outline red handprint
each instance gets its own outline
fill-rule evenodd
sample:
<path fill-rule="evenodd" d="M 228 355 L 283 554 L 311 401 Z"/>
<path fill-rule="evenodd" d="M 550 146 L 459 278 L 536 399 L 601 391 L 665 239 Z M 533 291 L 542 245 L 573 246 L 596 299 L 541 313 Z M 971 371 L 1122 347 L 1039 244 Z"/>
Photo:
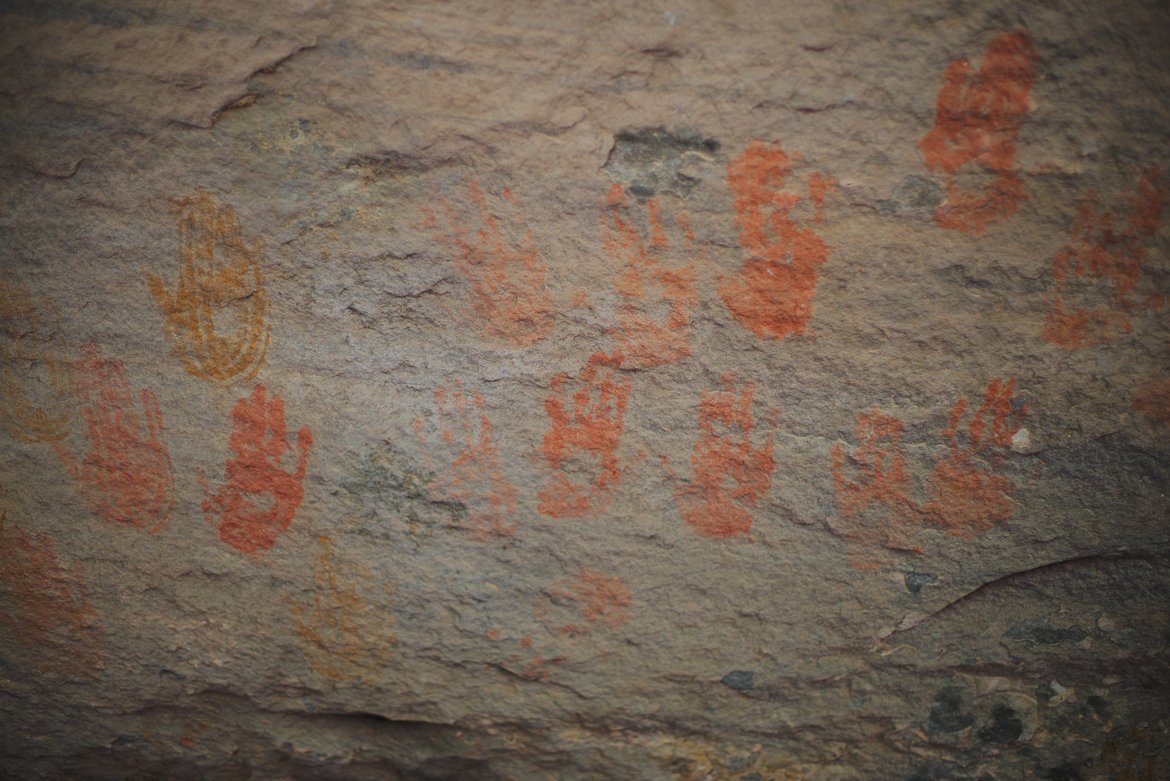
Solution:
<path fill-rule="evenodd" d="M 703 391 L 698 420 L 701 431 L 692 455 L 692 477 L 690 483 L 675 493 L 683 519 L 705 537 L 725 538 L 749 532 L 753 521 L 750 511 L 767 493 L 771 486 L 771 476 L 775 466 L 773 434 L 767 434 L 761 447 L 752 447 L 751 434 L 755 424 L 751 409 L 755 386 L 749 382 L 737 389 L 733 375 L 725 375 L 723 379 L 725 389 L 720 391 Z"/>
<path fill-rule="evenodd" d="M 720 283 L 718 293 L 734 316 L 760 337 L 779 339 L 792 334 L 802 334 L 811 315 L 818 268 L 828 259 L 828 247 L 816 232 L 793 219 L 790 213 L 804 198 L 780 190 L 790 166 L 789 158 L 779 145 L 754 140 L 728 167 L 728 177 L 734 200 L 741 245 L 751 256 L 740 270 Z M 831 179 L 816 173 L 809 178 L 809 198 L 814 207 L 813 222 L 821 222 L 823 199 L 834 183 Z"/>
<path fill-rule="evenodd" d="M 690 311 L 696 302 L 693 265 L 671 269 L 662 266 L 656 256 L 668 249 L 668 239 L 661 222 L 661 206 L 657 198 L 648 199 L 647 209 L 650 237 L 649 247 L 644 243 L 636 226 L 626 218 L 629 207 L 622 185 L 614 184 L 607 197 L 603 221 L 604 245 L 610 255 L 623 261 L 623 267 L 617 279 L 616 288 L 622 299 L 619 305 L 618 326 L 613 330 L 616 352 L 621 355 L 623 367 L 643 368 L 673 363 L 691 354 L 687 331 L 691 318 Z M 686 214 L 680 214 L 676 220 L 685 232 L 688 252 L 693 244 L 693 230 Z M 646 288 L 657 289 L 653 296 Z"/>
<path fill-rule="evenodd" d="M 435 230 L 437 240 L 453 249 L 455 266 L 471 285 L 473 308 L 490 334 L 516 345 L 525 346 L 545 338 L 551 327 L 552 307 L 549 293 L 545 286 L 546 269 L 530 231 L 525 226 L 517 199 L 509 189 L 502 190 L 502 198 L 515 213 L 515 232 L 524 234 L 517 242 L 510 242 L 476 181 L 469 182 L 469 197 L 478 211 L 481 227 L 475 231 L 461 221 L 458 213 L 447 200 L 441 203 L 448 229 L 444 232 L 434 211 L 427 210 L 424 226 Z"/>
<path fill-rule="evenodd" d="M 991 468 L 999 464 L 1010 447 L 1014 436 L 1020 430 L 1027 407 L 1014 402 L 1014 380 L 1002 381 L 995 379 L 987 386 L 982 403 L 971 418 L 967 431 L 968 445 L 959 446 L 959 424 L 967 408 L 967 401 L 961 398 L 951 409 L 949 426 L 942 432 L 948 443 L 948 453 L 937 460 L 931 480 L 932 500 L 923 508 L 930 518 L 953 535 L 964 537 L 993 528 L 995 524 L 1007 520 L 1013 511 L 1009 494 L 1013 487 L 1009 477 L 994 473 Z"/>
<path fill-rule="evenodd" d="M 149 389 L 141 391 L 142 415 L 135 412 L 135 399 L 121 361 L 103 359 L 96 345 L 89 343 L 82 346 L 78 386 L 79 405 L 89 443 L 89 450 L 81 462 L 60 442 L 53 442 L 54 449 L 69 473 L 76 479 L 93 512 L 115 523 L 158 532 L 166 525 L 173 502 L 173 471 L 168 449 L 162 440 L 163 420 L 157 396 Z"/>
<path fill-rule="evenodd" d="M 620 367 L 621 357 L 595 353 L 579 374 L 580 387 L 572 396 L 571 410 L 566 404 L 565 396 L 568 377 L 562 373 L 553 378 L 551 385 L 554 394 L 546 399 L 545 406 L 552 425 L 542 444 L 542 452 L 553 473 L 548 484 L 540 493 L 539 512 L 552 517 L 580 517 L 600 512 L 608 504 L 610 491 L 619 484 L 621 479 L 616 452 L 623 428 L 624 415 L 631 384 L 617 379 L 612 371 Z M 569 471 L 582 473 L 570 478 Z"/>
<path fill-rule="evenodd" d="M 205 516 L 218 516 L 220 538 L 242 552 L 252 553 L 272 547 L 279 535 L 289 527 L 303 497 L 303 482 L 313 438 L 308 427 L 300 429 L 297 436 L 298 460 L 294 471 L 286 471 L 281 465 L 290 447 L 287 438 L 283 399 L 275 395 L 267 401 L 264 385 L 256 385 L 250 398 L 241 398 L 232 410 L 233 427 L 228 444 L 235 455 L 226 462 L 226 481 L 214 496 L 208 495 L 202 503 Z M 209 490 L 204 480 L 205 491 Z"/>
<path fill-rule="evenodd" d="M 49 538 L 44 535 L 28 536 L 20 528 L 8 528 L 5 514 L 0 511 L 0 579 L 6 588 L 0 594 L 0 616 L 36 666 L 45 669 L 80 670 L 87 673 L 101 664 L 104 644 L 98 617 L 88 601 L 81 565 L 62 566 L 58 561 Z"/>
<path fill-rule="evenodd" d="M 1168 196 L 1157 184 L 1161 174 L 1156 167 L 1142 172 L 1137 191 L 1131 196 L 1129 213 L 1122 225 L 1116 212 L 1096 206 L 1097 196 L 1092 193 L 1081 203 L 1068 245 L 1052 259 L 1055 289 L 1047 296 L 1043 335 L 1051 344 L 1066 348 L 1078 348 L 1112 339 L 1132 329 L 1130 315 L 1137 305 L 1133 298 L 1142 277 L 1142 265 L 1149 248 L 1144 242 L 1157 234 Z M 1143 304 L 1152 307 L 1164 305 L 1164 297 L 1150 296 Z M 1098 282 L 1108 284 L 1110 291 L 1102 295 Z"/>
<path fill-rule="evenodd" d="M 500 469 L 491 420 L 485 411 L 482 397 L 478 393 L 468 394 L 456 380 L 453 388 L 437 387 L 434 394 L 438 416 L 441 421 L 441 439 L 451 455 L 449 477 L 435 481 L 433 488 L 464 504 L 468 511 L 467 521 L 475 539 L 484 540 L 494 536 L 510 536 L 517 530 L 516 513 L 517 503 L 514 489 Z M 422 424 L 420 419 L 415 426 L 421 431 Z"/>
<path fill-rule="evenodd" d="M 946 174 L 947 200 L 934 214 L 935 223 L 942 227 L 974 234 L 984 233 L 989 224 L 1007 219 L 1016 212 L 1025 195 L 1022 182 L 1016 171 L 1017 140 L 1021 124 L 1029 108 L 1029 93 L 1035 79 L 1038 57 L 1025 31 L 1000 34 L 989 43 L 978 74 L 971 75 L 970 64 L 965 58 L 950 63 L 937 98 L 935 125 L 919 142 L 927 167 Z M 996 177 L 981 195 L 959 186 L 956 173 L 969 164 L 975 164 Z"/>

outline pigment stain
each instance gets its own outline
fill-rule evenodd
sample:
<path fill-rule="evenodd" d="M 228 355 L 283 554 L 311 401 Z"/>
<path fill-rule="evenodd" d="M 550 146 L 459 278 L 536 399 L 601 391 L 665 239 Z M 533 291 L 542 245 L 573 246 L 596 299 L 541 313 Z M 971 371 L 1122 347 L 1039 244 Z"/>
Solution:
<path fill-rule="evenodd" d="M 554 603 L 571 606 L 575 620 L 565 623 L 556 623 L 553 627 L 556 631 L 571 634 L 586 634 L 598 626 L 613 628 L 628 622 L 628 609 L 632 603 L 631 593 L 621 577 L 586 568 L 573 578 L 561 580 L 551 586 L 547 591 Z"/>
<path fill-rule="evenodd" d="M 701 535 L 716 538 L 726 538 L 748 533 L 753 523 L 751 509 L 765 497 L 771 486 L 771 476 L 775 466 L 773 435 L 767 433 L 761 446 L 753 446 L 751 437 L 755 422 L 751 409 L 755 386 L 747 382 L 737 387 L 734 376 L 725 375 L 723 390 L 704 390 L 700 404 L 698 422 L 700 431 L 691 457 L 692 475 L 689 484 L 675 492 L 682 518 Z"/>
<path fill-rule="evenodd" d="M 972 234 L 981 234 L 992 224 L 1006 220 L 1015 213 L 1026 196 L 1016 167 L 1017 141 L 1021 125 L 1029 110 L 1029 94 L 1036 77 L 1038 56 L 1026 31 L 1000 34 L 989 43 L 978 73 L 971 73 L 971 64 L 965 59 L 953 61 L 948 67 L 937 98 L 935 125 L 919 142 L 926 164 L 932 171 L 942 172 L 946 178 L 947 199 L 935 212 L 934 219 L 939 226 Z M 979 191 L 962 185 L 960 173 L 993 178 Z"/>
<path fill-rule="evenodd" d="M 397 640 L 393 630 L 395 622 L 392 611 L 387 606 L 392 597 L 392 590 L 387 586 L 382 588 L 384 601 L 372 601 L 362 596 L 367 589 L 379 590 L 370 586 L 372 577 L 365 568 L 355 563 L 342 568 L 335 561 L 335 544 L 329 536 L 320 535 L 317 542 L 321 550 L 316 570 L 312 606 L 291 605 L 301 645 L 316 673 L 335 680 L 367 680 L 386 668 L 393 656 L 393 648 Z"/>
<path fill-rule="evenodd" d="M 728 167 L 728 179 L 733 196 L 741 246 L 750 257 L 737 272 L 721 281 L 717 292 L 738 321 L 761 337 L 776 339 L 804 332 L 811 314 L 818 269 L 827 260 L 829 248 L 817 233 L 791 216 L 804 197 L 781 189 L 791 166 L 790 158 L 778 144 L 754 141 Z M 808 181 L 809 198 L 814 208 L 813 222 L 821 222 L 823 199 L 834 185 L 833 179 L 815 173 Z"/>
<path fill-rule="evenodd" d="M 230 207 L 218 207 L 209 192 L 199 192 L 194 197 L 174 200 L 179 216 L 179 274 L 177 284 L 172 291 L 162 277 L 151 272 L 146 273 L 149 289 L 164 317 L 164 332 L 188 373 L 202 379 L 225 382 L 237 379 L 248 380 L 256 375 L 265 358 L 270 339 L 267 321 L 268 301 L 261 273 L 262 241 L 249 242 L 244 239 L 238 217 Z"/>
<path fill-rule="evenodd" d="M 7 526 L 5 513 L 0 512 L 0 579 L 6 588 L 0 594 L 0 615 L 6 628 L 33 659 L 33 664 L 41 670 L 89 675 L 101 666 L 104 655 L 104 640 L 97 614 L 89 604 L 81 565 L 63 566 L 56 557 L 51 540 L 45 535 L 28 536 L 22 529 Z"/>
<path fill-rule="evenodd" d="M 621 357 L 597 353 L 589 358 L 576 380 L 576 390 L 570 390 L 570 378 L 563 374 L 555 376 L 550 384 L 553 392 L 544 403 L 552 427 L 542 442 L 541 451 L 552 474 L 545 487 L 540 491 L 538 510 L 545 515 L 557 518 L 583 517 L 600 513 L 608 504 L 611 492 L 620 484 L 621 476 L 617 455 L 631 383 L 614 374 L 621 364 Z"/>
<path fill-rule="evenodd" d="M 94 513 L 117 525 L 146 529 L 152 533 L 160 531 L 168 521 L 174 498 L 173 471 L 169 452 L 162 438 L 163 417 L 157 396 L 149 388 L 140 392 L 141 414 L 136 408 L 136 400 L 121 361 L 103 359 L 97 346 L 91 343 L 82 346 L 82 358 L 78 365 L 77 398 L 89 448 L 80 462 L 62 442 L 53 442 L 54 450 L 69 473 L 77 480 L 80 490 Z"/>
<path fill-rule="evenodd" d="M 931 479 L 932 498 L 923 509 L 930 519 L 951 534 L 965 538 L 990 529 L 1012 517 L 1013 506 L 1009 497 L 1013 487 L 1009 478 L 994 471 L 1003 461 L 1010 449 L 1012 438 L 1021 428 L 1028 407 L 1016 403 L 1014 396 L 1014 380 L 993 379 L 987 386 L 982 403 L 970 418 L 966 430 L 966 443 L 960 442 L 960 423 L 967 409 L 967 399 L 959 399 L 951 409 L 948 427 L 942 432 L 947 444 L 947 453 L 937 460 Z"/>
<path fill-rule="evenodd" d="M 439 447 L 447 451 L 450 458 L 447 473 L 430 484 L 431 490 L 464 505 L 468 511 L 465 521 L 475 539 L 482 541 L 514 534 L 518 527 L 516 491 L 501 471 L 493 425 L 484 407 L 484 401 L 480 394 L 466 392 L 457 380 L 452 387 L 439 386 L 435 389 L 434 396 L 442 443 Z M 435 449 L 423 441 L 424 453 Z"/>
<path fill-rule="evenodd" d="M 832 473 L 838 510 L 851 524 L 844 534 L 846 538 L 867 548 L 874 546 L 916 550 L 915 543 L 907 541 L 914 535 L 921 512 L 911 497 L 911 483 L 902 446 L 904 427 L 901 421 L 874 408 L 858 416 L 855 435 L 858 443 L 848 457 L 855 479 L 847 477 L 847 457 L 844 445 L 836 442 L 832 451 Z"/>
<path fill-rule="evenodd" d="M 239 399 L 232 411 L 233 429 L 229 439 L 229 446 L 234 455 L 227 460 L 225 471 L 226 481 L 215 495 L 211 495 L 205 481 L 204 486 L 207 495 L 203 502 L 203 512 L 212 522 L 217 522 L 221 539 L 239 551 L 250 554 L 271 548 L 282 533 L 290 526 L 303 497 L 303 483 L 313 439 L 311 432 L 306 426 L 297 433 L 298 457 L 294 468 L 285 470 L 283 463 L 289 450 L 283 400 L 277 395 L 267 399 L 264 385 L 256 385 L 250 397 Z"/>
<path fill-rule="evenodd" d="M 0 421 L 14 438 L 31 443 L 60 441 L 67 436 L 75 407 L 75 390 L 73 369 L 59 316 L 50 301 L 35 299 L 24 287 L 0 280 Z"/>
<path fill-rule="evenodd" d="M 993 379 L 985 389 L 981 405 L 969 416 L 965 430 L 960 426 L 969 409 L 967 399 L 959 399 L 951 408 L 947 426 L 941 433 L 947 449 L 936 457 L 933 468 L 922 480 L 928 493 L 925 502 L 915 499 L 914 480 L 902 446 L 904 427 L 900 420 L 875 409 L 859 414 L 856 431 L 858 443 L 849 454 L 840 442 L 832 450 L 832 470 L 837 506 L 848 526 L 839 533 L 862 550 L 852 557 L 855 568 L 868 569 L 882 564 L 872 558 L 875 549 L 884 548 L 920 553 L 919 530 L 930 523 L 962 539 L 987 531 L 1010 518 L 1014 509 L 1010 496 L 1014 487 L 1008 476 L 997 473 L 1010 451 L 1012 439 L 1021 428 L 1028 407 L 1016 401 L 1014 380 Z"/>
<path fill-rule="evenodd" d="M 670 267 L 661 262 L 670 251 L 667 233 L 662 224 L 660 201 L 652 197 L 646 204 L 649 240 L 645 241 L 631 218 L 628 200 L 621 185 L 614 184 L 606 199 L 602 224 L 605 250 L 623 264 L 614 285 L 621 298 L 618 307 L 618 324 L 612 331 L 616 352 L 622 355 L 622 367 L 643 368 L 674 363 L 690 354 L 688 331 L 696 300 L 694 268 L 692 264 Z M 685 236 L 685 254 L 692 253 L 694 236 L 689 217 L 683 212 L 675 219 Z"/>
<path fill-rule="evenodd" d="M 472 309 L 489 335 L 515 346 L 531 345 L 547 336 L 552 326 L 553 307 L 546 283 L 547 270 L 525 221 L 516 196 L 508 189 L 502 190 L 501 199 L 516 216 L 506 229 L 476 182 L 471 180 L 468 196 L 474 211 L 478 212 L 478 228 L 473 229 L 448 200 L 439 202 L 444 227 L 440 227 L 440 217 L 432 210 L 426 210 L 423 226 L 435 231 L 435 240 L 452 251 L 456 268 L 471 286 Z M 509 240 L 509 234 L 520 234 L 519 240 Z"/>
<path fill-rule="evenodd" d="M 1081 202 L 1068 244 L 1052 258 L 1053 287 L 1046 297 L 1042 335 L 1050 344 L 1069 349 L 1081 348 L 1114 339 L 1132 330 L 1131 314 L 1139 309 L 1165 306 L 1165 296 L 1149 296 L 1142 300 L 1138 294 L 1150 239 L 1158 233 L 1168 197 L 1167 192 L 1158 186 L 1160 171 L 1154 167 L 1143 172 L 1123 216 L 1118 215 L 1123 209 L 1101 208 L 1098 195 L 1091 193 Z"/>

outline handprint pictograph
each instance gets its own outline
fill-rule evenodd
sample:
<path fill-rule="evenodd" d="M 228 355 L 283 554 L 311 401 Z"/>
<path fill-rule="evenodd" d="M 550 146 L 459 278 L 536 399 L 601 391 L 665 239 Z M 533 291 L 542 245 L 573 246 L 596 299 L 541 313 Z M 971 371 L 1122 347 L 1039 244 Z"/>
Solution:
<path fill-rule="evenodd" d="M 0 594 L 0 616 L 3 624 L 30 657 L 34 665 L 42 669 L 90 674 L 101 664 L 104 653 L 104 640 L 98 617 L 88 600 L 83 570 L 79 562 L 67 567 L 59 562 L 50 539 L 45 535 L 28 536 L 21 528 L 8 526 L 6 513 L 0 511 L 0 580 L 5 585 Z"/>
<path fill-rule="evenodd" d="M 737 320 L 760 337 L 778 339 L 804 332 L 812 312 L 818 269 L 828 258 L 829 248 L 816 232 L 792 213 L 806 198 L 781 189 L 791 166 L 790 158 L 779 145 L 756 140 L 728 165 L 728 180 L 733 194 L 741 247 L 749 253 L 749 258 L 736 273 L 722 280 L 718 288 L 719 295 Z M 833 179 L 814 173 L 808 180 L 808 199 L 813 207 L 812 223 L 823 220 L 822 202 L 835 183 Z"/>
<path fill-rule="evenodd" d="M 662 224 L 660 201 L 651 197 L 646 204 L 649 241 L 644 240 L 630 214 L 630 207 L 622 186 L 614 183 L 606 199 L 602 220 L 605 250 L 613 257 L 621 260 L 622 266 L 616 281 L 616 288 L 621 298 L 618 308 L 618 323 L 612 331 L 616 353 L 622 356 L 622 367 L 645 368 L 677 362 L 690 354 L 688 332 L 692 309 L 696 303 L 694 264 L 666 266 L 662 257 L 670 252 L 668 236 Z M 685 213 L 680 213 L 676 220 L 685 235 L 685 246 L 674 253 L 690 255 L 693 251 L 693 229 Z"/>
<path fill-rule="evenodd" d="M 988 530 L 1011 517 L 1013 506 L 1009 496 L 1013 486 L 1009 478 L 994 471 L 1003 461 L 1011 446 L 1013 438 L 1022 426 L 1028 408 L 1014 399 L 1014 380 L 993 379 L 987 386 L 982 403 L 970 417 L 966 430 L 965 444 L 961 442 L 960 424 L 968 408 L 967 399 L 959 399 L 951 409 L 948 427 L 942 432 L 947 444 L 947 454 L 937 459 L 930 482 L 932 497 L 923 509 L 931 520 L 955 536 L 966 537 Z"/>
<path fill-rule="evenodd" d="M 547 271 L 531 233 L 526 225 L 518 198 L 507 188 L 499 196 L 514 216 L 504 225 L 473 178 L 468 185 L 468 198 L 480 226 L 474 230 L 450 201 L 442 200 L 438 212 L 427 209 L 423 225 L 434 231 L 436 240 L 451 250 L 456 268 L 471 286 L 472 308 L 489 334 L 514 346 L 528 346 L 544 338 L 551 331 L 553 310 L 550 294 L 546 287 Z"/>
<path fill-rule="evenodd" d="M 562 373 L 554 377 L 551 384 L 553 392 L 544 403 L 552 427 L 544 438 L 541 450 L 552 473 L 548 482 L 539 494 L 538 512 L 556 518 L 581 517 L 601 512 L 608 504 L 611 492 L 621 481 L 617 452 L 624 424 L 624 415 L 632 383 L 614 374 L 621 364 L 620 357 L 594 353 L 576 378 L 577 390 L 569 392 L 570 378 Z"/>
<path fill-rule="evenodd" d="M 951 407 L 947 427 L 941 431 L 947 450 L 937 455 L 931 470 L 913 470 L 903 446 L 904 427 L 902 421 L 875 408 L 859 415 L 856 429 L 857 445 L 850 451 L 840 442 L 832 448 L 831 466 L 837 505 L 845 524 L 836 531 L 847 540 L 861 547 L 861 556 L 854 556 L 855 567 L 866 568 L 879 565 L 871 558 L 879 547 L 921 553 L 920 530 L 930 523 L 957 537 L 967 538 L 989 530 L 1010 518 L 1015 510 L 1010 496 L 1014 488 L 1011 478 L 1000 472 L 1027 413 L 1027 406 L 1016 398 L 1014 380 L 993 379 L 986 387 L 981 403 L 970 415 L 968 400 L 960 399 Z M 921 482 L 928 497 L 923 502 L 913 498 Z M 914 472 L 924 476 L 915 482 Z"/>
<path fill-rule="evenodd" d="M 116 524 L 158 532 L 166 525 L 174 499 L 173 472 L 169 451 L 162 438 L 163 418 L 158 399 L 152 390 L 145 389 L 139 394 L 141 413 L 136 409 L 136 400 L 121 361 L 103 358 L 96 344 L 83 344 L 77 385 L 80 416 L 85 425 L 88 450 L 80 462 L 63 442 L 54 442 L 53 447 L 66 469 L 78 482 L 80 490 L 93 512 Z"/>
<path fill-rule="evenodd" d="M 55 308 L 46 300 L 37 301 L 23 286 L 0 280 L 0 418 L 11 435 L 23 442 L 57 442 L 67 437 L 75 406 L 75 382 L 72 362 L 69 357 L 64 331 Z"/>
<path fill-rule="evenodd" d="M 1132 330 L 1131 315 L 1140 308 L 1154 308 L 1166 305 L 1165 296 L 1151 295 L 1141 301 L 1138 289 L 1143 277 L 1143 264 L 1149 249 L 1148 243 L 1159 231 L 1163 212 L 1170 197 L 1158 184 L 1162 174 L 1156 167 L 1141 173 L 1136 191 L 1131 195 L 1128 212 L 1123 219 L 1115 210 L 1099 207 L 1099 196 L 1091 192 L 1080 205 L 1069 242 L 1052 260 L 1053 288 L 1046 296 L 1045 316 L 1042 334 L 1046 341 L 1060 347 L 1073 349 L 1111 340 Z"/>
<path fill-rule="evenodd" d="M 447 453 L 449 467 L 431 485 L 431 490 L 462 503 L 467 509 L 466 522 L 474 538 L 480 541 L 514 534 L 518 527 L 516 491 L 501 471 L 493 427 L 480 394 L 467 392 L 457 380 L 450 387 L 440 385 L 435 389 L 434 396 L 441 441 L 439 448 Z M 434 448 L 423 440 L 422 445 L 430 451 Z M 415 422 L 421 436 L 422 420 Z"/>
<path fill-rule="evenodd" d="M 698 414 L 700 433 L 694 444 L 691 481 L 674 493 L 683 519 L 701 535 L 716 538 L 726 538 L 750 532 L 753 521 L 751 511 L 766 495 L 771 486 L 772 473 L 775 467 L 773 434 L 767 433 L 760 445 L 753 445 L 752 437 L 755 421 L 751 408 L 755 390 L 754 383 L 737 384 L 733 374 L 723 377 L 724 388 L 720 390 L 704 390 Z"/>
<path fill-rule="evenodd" d="M 336 562 L 335 544 L 328 535 L 320 535 L 317 540 L 321 550 L 316 570 L 312 607 L 293 603 L 292 610 L 302 647 L 308 656 L 315 672 L 335 680 L 367 680 L 385 668 L 391 659 L 397 638 L 393 631 L 395 621 L 388 604 L 394 594 L 388 585 L 381 589 L 380 599 L 374 599 L 364 594 L 380 590 L 370 584 L 372 578 L 367 569 L 353 562 L 343 569 Z"/>
<path fill-rule="evenodd" d="M 270 339 L 267 321 L 268 300 L 260 268 L 262 241 L 245 241 L 238 217 L 231 207 L 218 207 L 209 192 L 199 192 L 194 197 L 177 199 L 180 267 L 177 285 L 172 292 L 162 277 L 152 272 L 146 273 L 150 291 L 165 318 L 164 331 L 175 353 L 180 356 L 188 373 L 202 379 L 225 382 L 236 379 L 249 380 L 256 375 L 265 358 Z"/>
<path fill-rule="evenodd" d="M 847 458 L 845 446 L 838 441 L 832 449 L 832 473 L 837 504 L 842 514 L 852 522 L 842 533 L 846 538 L 866 546 L 877 545 L 891 548 L 917 550 L 916 545 L 910 541 L 916 533 L 922 512 L 911 497 L 912 487 L 901 443 L 904 433 L 903 422 L 874 408 L 859 415 L 856 427 L 857 444 Z M 852 466 L 847 473 L 846 465 L 851 462 Z"/>
<path fill-rule="evenodd" d="M 250 554 L 271 548 L 282 533 L 290 526 L 303 497 L 303 483 L 313 439 L 311 431 L 306 427 L 300 429 L 297 435 L 298 454 L 295 467 L 285 468 L 284 461 L 289 449 L 283 399 L 275 395 L 268 399 L 264 385 L 256 385 L 250 397 L 239 399 L 232 412 L 233 428 L 228 444 L 234 455 L 227 460 L 225 471 L 226 481 L 213 496 L 201 474 L 207 495 L 202 504 L 204 515 L 217 524 L 221 539 L 239 551 Z"/>
<path fill-rule="evenodd" d="M 608 653 L 600 645 L 610 635 L 629 621 L 629 610 L 633 604 L 633 595 L 623 579 L 616 575 L 586 567 L 573 576 L 562 578 L 543 588 L 533 605 L 534 632 L 525 636 L 519 641 L 520 651 L 506 656 L 501 666 L 519 676 L 531 680 L 547 680 L 557 667 L 581 661 L 581 653 L 594 662 Z M 498 630 L 488 634 L 491 640 L 500 640 Z"/>
<path fill-rule="evenodd" d="M 989 43 L 978 72 L 973 74 L 966 58 L 950 62 L 937 98 L 935 125 L 918 143 L 929 169 L 946 175 L 947 199 L 935 212 L 934 219 L 940 227 L 981 235 L 991 224 L 1006 220 L 1015 213 L 1026 196 L 1022 181 L 1016 169 L 1017 142 L 1020 129 L 1030 107 L 1029 94 L 1036 77 L 1038 56 L 1026 31 L 999 34 Z M 994 179 L 979 191 L 960 181 L 960 172 L 976 177 L 990 175 Z"/>

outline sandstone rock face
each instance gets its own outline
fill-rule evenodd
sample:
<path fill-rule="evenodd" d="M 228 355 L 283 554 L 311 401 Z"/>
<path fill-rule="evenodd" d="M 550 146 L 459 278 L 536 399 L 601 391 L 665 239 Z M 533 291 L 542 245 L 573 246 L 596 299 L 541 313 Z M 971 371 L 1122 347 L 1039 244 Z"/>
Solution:
<path fill-rule="evenodd" d="M 0 509 L 0 771 L 8 778 L 975 780 L 1168 779 L 1170 540 L 1170 135 L 1170 10 L 1163 3 L 846 3 L 294 2 L 286 4 L 6 2 L 0 60 L 3 167 L 0 171 Z"/>

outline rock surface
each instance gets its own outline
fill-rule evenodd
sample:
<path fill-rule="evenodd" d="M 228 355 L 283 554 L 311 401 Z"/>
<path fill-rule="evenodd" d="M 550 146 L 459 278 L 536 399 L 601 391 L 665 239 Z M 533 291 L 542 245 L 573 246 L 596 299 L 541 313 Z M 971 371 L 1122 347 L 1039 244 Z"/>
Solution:
<path fill-rule="evenodd" d="M 0 771 L 8 778 L 994 780 L 1170 778 L 1170 569 L 1170 228 L 1169 8 L 1160 2 L 793 3 L 209 2 L 7 2 L 0 11 L 0 264 L 0 507 Z"/>

